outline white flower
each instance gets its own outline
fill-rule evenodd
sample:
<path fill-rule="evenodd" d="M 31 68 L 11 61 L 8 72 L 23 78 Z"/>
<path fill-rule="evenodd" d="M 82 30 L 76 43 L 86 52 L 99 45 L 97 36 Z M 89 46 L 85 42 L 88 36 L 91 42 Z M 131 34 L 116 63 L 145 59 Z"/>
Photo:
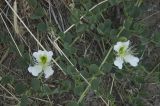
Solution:
<path fill-rule="evenodd" d="M 36 60 L 35 65 L 34 66 L 30 66 L 29 65 L 28 70 L 33 76 L 37 76 L 41 73 L 44 73 L 45 74 L 45 78 L 47 78 L 51 76 L 54 72 L 54 71 L 51 66 L 51 61 L 53 54 L 53 52 L 51 51 L 46 51 L 38 50 L 38 52 L 34 52 L 33 55 Z"/>
<path fill-rule="evenodd" d="M 128 63 L 133 66 L 134 66 L 134 67 L 138 65 L 139 59 L 140 58 L 136 57 L 133 55 L 132 54 L 131 48 L 129 48 L 129 45 L 130 41 L 129 40 L 126 42 L 116 42 L 118 43 L 114 46 L 114 50 L 117 52 L 117 56 L 114 62 L 114 66 L 115 65 L 120 69 L 122 69 L 123 65 L 124 62 Z"/>

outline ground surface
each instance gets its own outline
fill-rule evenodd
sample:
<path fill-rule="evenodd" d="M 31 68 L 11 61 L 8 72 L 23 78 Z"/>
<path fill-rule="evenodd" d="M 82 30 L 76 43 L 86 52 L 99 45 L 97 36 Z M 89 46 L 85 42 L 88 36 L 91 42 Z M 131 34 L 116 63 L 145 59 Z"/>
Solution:
<path fill-rule="evenodd" d="M 160 48 L 153 43 L 149 43 L 146 47 L 142 61 L 148 69 L 148 75 L 144 82 L 139 86 L 134 86 L 131 82 L 127 82 L 127 78 L 119 82 L 115 83 L 115 87 L 113 89 L 113 94 L 115 97 L 115 104 L 118 106 L 135 106 L 134 104 L 130 104 L 124 100 L 123 102 L 123 95 L 125 99 L 125 94 L 130 94 L 141 91 L 145 91 L 144 95 L 139 97 L 140 101 L 143 101 L 143 106 L 160 106 L 160 84 L 155 82 L 155 78 L 151 76 L 157 76 L 159 70 L 160 70 L 159 66 L 160 62 Z M 24 60 L 30 61 L 31 56 L 27 56 L 22 59 L 14 52 L 16 49 L 13 44 L 14 49 L 8 49 L 10 45 L 8 41 L 4 36 L 2 39 L 0 35 L 1 44 L 0 42 L 0 79 L 4 76 L 11 75 L 16 83 L 20 82 L 26 84 L 31 85 L 31 80 L 32 76 L 27 72 L 27 68 L 26 64 Z M 139 20 L 144 22 L 150 28 L 149 35 L 154 37 L 154 32 L 160 32 L 160 0 L 144 0 L 144 4 L 147 8 L 144 14 L 139 17 L 138 16 Z M 50 100 L 48 98 L 45 94 L 40 94 L 32 92 L 30 93 L 34 95 L 29 98 L 29 105 L 35 104 L 35 106 L 39 105 L 40 106 L 47 106 L 52 100 L 56 106 L 64 106 L 71 100 L 78 99 L 78 96 L 74 95 L 73 91 L 68 92 L 64 92 L 60 94 L 55 93 L 54 95 L 50 95 Z M 64 6 L 72 4 L 70 0 L 65 0 L 65 5 L 57 0 L 53 1 L 53 8 L 54 12 L 50 12 L 52 13 L 51 22 L 55 23 L 61 31 L 65 31 L 70 25 L 68 21 L 69 11 L 65 11 L 67 7 Z M 91 36 L 86 36 L 89 38 L 84 38 L 80 36 L 87 41 L 80 41 L 76 43 L 75 47 L 80 48 L 76 58 L 79 56 L 84 55 L 85 50 L 87 50 L 86 57 L 91 57 L 95 55 L 98 57 L 93 57 L 92 61 L 97 59 L 102 58 L 97 52 L 99 47 L 96 42 L 92 42 Z M 5 106 L 13 106 L 18 103 L 12 95 L 16 95 L 17 98 L 20 99 L 22 95 L 17 94 L 15 90 L 15 86 L 10 83 L 0 87 L 0 105 Z M 68 76 L 63 75 L 60 71 L 56 71 L 52 78 L 48 80 L 44 80 L 44 83 L 52 89 L 61 87 L 61 83 L 57 81 L 69 80 L 70 81 L 75 80 Z M 100 98 L 96 96 L 95 92 L 93 90 L 89 90 L 85 98 L 85 106 L 105 106 L 105 104 Z M 24 28 L 19 28 L 21 29 L 20 33 L 22 34 L 24 39 L 27 43 L 27 46 L 22 46 L 22 50 L 26 50 L 30 52 L 36 50 L 37 45 L 34 40 L 30 37 L 28 32 Z M 25 22 L 31 23 L 27 18 L 30 14 L 30 8 L 23 8 L 20 13 Z M 110 84 L 112 81 L 112 72 L 111 74 L 106 75 L 102 78 L 106 85 L 110 88 Z M 8 35 L 8 32 L 3 24 L 3 20 L 0 21 L 1 29 L 1 34 Z M 32 24 L 27 24 L 34 33 L 34 29 L 37 21 L 33 21 L 32 20 Z M 23 40 L 18 37 L 20 36 L 14 36 L 14 37 L 19 45 L 23 44 Z M 46 39 L 43 43 L 47 48 L 51 48 L 55 50 L 55 48 L 47 43 L 45 43 L 50 41 Z M 5 9 L 6 4 L 0 1 L 0 8 L 6 12 L 7 9 Z M 116 28 L 121 22 L 119 18 L 115 18 L 114 22 Z M 112 7 L 111 12 L 116 11 L 117 15 L 121 6 L 116 6 L 117 10 Z M 135 36 L 130 40 L 132 40 L 134 44 L 138 44 L 138 40 Z M 43 41 L 44 35 L 47 33 L 39 33 L 35 31 L 37 33 L 43 38 L 39 39 Z M 43 8 L 47 8 L 47 0 L 44 0 Z M 6 81 L 12 82 L 12 78 L 8 78 Z M 54 66 L 55 70 L 59 70 L 59 68 Z M 110 14 L 105 16 L 108 17 L 113 14 L 108 13 Z M 59 17 L 63 17 L 63 21 L 59 18 Z M 120 15 L 123 21 L 124 17 Z M 10 17 L 11 21 L 14 20 Z M 11 26 L 8 21 L 6 22 Z M 86 46 L 87 45 L 91 45 L 90 47 Z M 84 47 L 89 49 L 83 49 Z M 56 51 L 56 55 L 59 53 Z M 21 5 L 18 6 L 22 8 Z M 28 55 L 26 52 L 24 54 Z M 156 70 L 153 69 L 156 67 Z M 99 1 L 101 0 L 96 0 Z M 60 14 L 57 13 L 62 13 Z M 76 66 L 79 67 L 81 66 Z M 54 104 L 49 104 L 52 105 Z M 21 23 L 20 26 L 21 27 Z"/>

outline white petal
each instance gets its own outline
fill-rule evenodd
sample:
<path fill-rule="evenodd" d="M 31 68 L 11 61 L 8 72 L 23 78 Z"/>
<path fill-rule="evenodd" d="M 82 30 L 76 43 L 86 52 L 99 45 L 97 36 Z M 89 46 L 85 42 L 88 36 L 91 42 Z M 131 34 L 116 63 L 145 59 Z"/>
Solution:
<path fill-rule="evenodd" d="M 122 42 L 118 42 L 116 43 L 118 44 L 114 45 L 114 49 L 117 53 L 122 45 Z"/>
<path fill-rule="evenodd" d="M 44 54 L 42 50 L 38 50 L 38 52 L 34 52 L 33 55 L 39 63 L 40 60 L 40 56 Z"/>
<path fill-rule="evenodd" d="M 53 52 L 51 51 L 47 52 L 46 50 L 47 60 L 47 62 L 50 62 L 52 58 L 53 54 Z"/>
<path fill-rule="evenodd" d="M 125 47 L 127 49 L 129 46 L 130 41 L 129 40 L 126 42 L 116 42 L 118 43 L 114 46 L 114 50 L 117 52 L 119 52 L 119 50 L 121 47 Z"/>
<path fill-rule="evenodd" d="M 126 55 L 124 58 L 125 62 L 130 63 L 130 65 L 135 66 L 137 66 L 139 61 L 139 58 L 132 55 Z"/>
<path fill-rule="evenodd" d="M 53 52 L 51 51 L 47 52 L 49 51 L 46 51 L 38 50 L 38 52 L 34 52 L 33 55 L 36 59 L 37 63 L 38 62 L 42 61 L 40 59 L 40 57 L 46 55 L 47 57 L 47 62 L 50 62 L 52 58 L 53 54 Z"/>
<path fill-rule="evenodd" d="M 117 56 L 114 62 L 114 65 L 118 67 L 120 69 L 122 69 L 123 65 L 124 62 L 122 58 L 118 57 Z"/>
<path fill-rule="evenodd" d="M 47 78 L 51 76 L 54 72 L 54 71 L 51 66 L 49 66 L 44 69 L 45 78 Z"/>
<path fill-rule="evenodd" d="M 130 40 L 129 40 L 125 42 L 123 42 L 123 45 L 128 48 L 130 43 Z"/>
<path fill-rule="evenodd" d="M 42 67 L 40 65 L 36 65 L 34 66 L 30 66 L 28 67 L 28 71 L 34 76 L 38 76 L 38 74 L 42 72 Z"/>

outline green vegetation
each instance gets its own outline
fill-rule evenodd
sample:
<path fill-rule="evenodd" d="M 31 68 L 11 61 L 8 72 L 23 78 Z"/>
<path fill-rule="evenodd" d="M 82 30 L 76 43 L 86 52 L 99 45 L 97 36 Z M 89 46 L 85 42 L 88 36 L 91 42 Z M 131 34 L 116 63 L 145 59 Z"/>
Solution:
<path fill-rule="evenodd" d="M 3 106 L 13 105 L 22 106 L 99 106 L 156 106 L 160 105 L 160 90 L 160 37 L 160 22 L 159 17 L 160 12 L 159 8 L 160 4 L 159 0 L 109 0 L 35 0 L 9 1 L 5 0 L 0 3 L 0 23 L 1 27 L 0 34 L 0 105 Z M 28 67 L 33 65 L 37 61 L 32 54 L 40 50 L 53 51 L 53 55 L 52 62 L 48 65 L 51 65 L 54 71 L 53 75 L 46 79 L 44 75 L 40 74 L 38 77 L 34 76 L 28 71 Z M 117 56 L 114 47 L 117 42 L 125 42 L 129 40 L 130 42 L 130 49 L 132 49 L 132 54 L 140 59 L 137 66 L 134 67 L 126 62 L 121 70 L 113 64 Z M 42 56 L 41 61 L 44 65 L 48 60 L 48 56 Z M 125 55 L 126 47 L 121 47 L 119 51 L 121 55 Z"/>

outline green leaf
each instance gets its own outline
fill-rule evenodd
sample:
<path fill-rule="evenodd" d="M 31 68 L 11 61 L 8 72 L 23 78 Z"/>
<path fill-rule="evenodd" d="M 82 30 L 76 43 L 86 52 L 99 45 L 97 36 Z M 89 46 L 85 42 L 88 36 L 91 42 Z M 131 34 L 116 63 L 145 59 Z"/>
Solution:
<path fill-rule="evenodd" d="M 94 30 L 96 28 L 95 24 L 91 24 L 90 27 L 91 30 Z"/>
<path fill-rule="evenodd" d="M 102 70 L 104 73 L 109 72 L 110 72 L 112 68 L 112 64 L 110 63 L 106 63 L 102 66 Z"/>
<path fill-rule="evenodd" d="M 129 17 L 125 20 L 124 25 L 125 29 L 129 30 L 132 24 L 133 20 L 133 18 Z"/>
<path fill-rule="evenodd" d="M 44 85 L 43 88 L 44 92 L 43 90 L 43 96 L 47 95 L 51 95 L 55 92 L 53 91 L 46 85 Z"/>
<path fill-rule="evenodd" d="M 98 70 L 99 72 L 98 66 L 95 64 L 91 64 L 89 67 L 89 72 L 93 75 L 94 73 L 95 75 Z"/>
<path fill-rule="evenodd" d="M 68 75 L 72 75 L 70 76 L 77 74 L 73 66 L 69 65 L 67 67 L 66 66 L 64 70 Z"/>
<path fill-rule="evenodd" d="M 124 78 L 124 74 L 123 71 L 117 71 L 115 74 L 116 78 L 121 80 L 122 79 Z"/>
<path fill-rule="evenodd" d="M 97 26 L 97 30 L 100 34 L 104 35 L 104 32 L 105 28 L 103 23 L 100 23 L 98 27 Z"/>
<path fill-rule="evenodd" d="M 109 1 L 112 6 L 115 5 L 119 4 L 119 3 L 123 1 L 121 0 L 109 0 Z"/>
<path fill-rule="evenodd" d="M 85 84 L 83 83 L 79 83 L 81 84 L 77 84 L 74 89 L 74 93 L 77 95 L 81 95 L 83 92 L 85 88 Z"/>
<path fill-rule="evenodd" d="M 100 78 L 96 78 L 92 81 L 91 85 L 91 89 L 94 90 L 99 90 L 97 89 L 101 87 L 99 86 L 101 81 Z"/>
<path fill-rule="evenodd" d="M 72 86 L 70 81 L 66 80 L 62 82 L 62 86 L 63 84 L 62 89 L 66 92 L 67 92 L 71 89 L 71 85 Z"/>
<path fill-rule="evenodd" d="M 150 39 L 146 37 L 141 37 L 141 41 L 142 45 L 146 45 L 149 41 L 150 43 Z"/>
<path fill-rule="evenodd" d="M 27 0 L 30 6 L 35 7 L 37 6 L 37 0 Z"/>
<path fill-rule="evenodd" d="M 132 30 L 123 30 L 120 34 L 120 38 L 122 36 L 128 38 L 130 38 L 131 37 L 133 32 L 130 31 Z M 121 28 L 122 28 L 122 27 L 121 26 Z"/>
<path fill-rule="evenodd" d="M 154 31 L 154 41 L 158 42 L 159 44 L 160 42 L 160 32 L 156 31 L 155 33 Z"/>
<path fill-rule="evenodd" d="M 55 88 L 53 92 L 52 90 L 52 94 L 58 94 L 60 92 L 59 88 L 56 88 L 56 90 Z"/>
<path fill-rule="evenodd" d="M 66 105 L 68 106 L 79 106 L 77 102 L 75 101 L 71 101 L 71 102 Z"/>
<path fill-rule="evenodd" d="M 73 36 L 73 34 L 69 32 L 67 33 L 63 36 L 62 37 L 63 41 L 68 43 L 69 44 L 73 43 L 72 42 Z"/>
<path fill-rule="evenodd" d="M 139 34 L 143 33 L 145 29 L 145 28 L 144 24 L 140 23 L 135 23 L 133 26 L 134 31 Z"/>
<path fill-rule="evenodd" d="M 93 24 L 97 22 L 98 20 L 98 16 L 89 12 L 88 14 L 87 12 L 86 19 L 90 22 L 88 23 Z"/>
<path fill-rule="evenodd" d="M 78 60 L 79 65 L 82 66 L 87 66 L 89 62 L 88 58 L 85 58 L 79 57 Z"/>
<path fill-rule="evenodd" d="M 80 3 L 84 6 L 87 11 L 90 9 L 93 4 L 94 3 L 90 0 L 80 0 Z"/>
<path fill-rule="evenodd" d="M 45 15 L 44 12 L 43 8 L 40 6 L 39 7 L 35 9 L 35 10 L 31 16 L 31 19 L 39 19 L 43 17 Z"/>
<path fill-rule="evenodd" d="M 97 6 L 96 10 L 98 8 L 100 12 L 98 13 L 95 14 L 100 14 L 101 16 L 102 12 L 103 12 L 107 10 L 110 6 L 111 5 L 107 2 L 102 3 L 101 5 Z M 119 0 L 119 1 L 120 1 L 121 0 Z"/>
<path fill-rule="evenodd" d="M 59 94 L 63 91 L 58 88 L 54 89 L 51 89 L 48 85 L 44 84 L 41 90 L 40 95 L 43 96 L 49 95 L 53 95 L 58 93 Z"/>
<path fill-rule="evenodd" d="M 31 83 L 33 90 L 37 91 L 41 89 L 41 84 L 39 80 L 37 79 L 32 79 Z"/>
<path fill-rule="evenodd" d="M 22 52 L 23 57 L 19 58 L 17 58 L 16 62 L 15 60 L 15 65 L 18 65 L 16 66 L 24 70 L 28 67 L 28 64 L 30 60 L 29 61 L 30 57 L 28 53 L 24 53 Z M 23 51 L 22 49 L 21 51 Z M 15 50 L 14 51 L 15 53 Z M 16 51 L 17 51 L 17 50 L 16 49 Z"/>
<path fill-rule="evenodd" d="M 77 50 L 75 47 L 71 46 L 66 42 L 64 43 L 64 47 L 63 52 L 68 56 L 70 56 L 78 51 Z"/>
<path fill-rule="evenodd" d="M 42 32 L 47 31 L 47 27 L 48 29 L 47 25 L 48 24 L 46 24 L 42 22 L 37 25 L 37 30 Z"/>
<path fill-rule="evenodd" d="M 112 24 L 111 20 L 107 19 L 107 21 L 106 19 L 104 23 L 100 23 L 98 27 L 97 26 L 97 31 L 101 34 L 107 36 L 111 35 L 110 34 L 111 28 L 111 24 Z"/>
<path fill-rule="evenodd" d="M 23 95 L 21 99 L 20 106 L 28 106 L 28 101 L 29 103 L 28 99 L 29 98 L 25 95 Z"/>
<path fill-rule="evenodd" d="M 160 84 L 160 70 L 158 73 L 158 80 Z"/>
<path fill-rule="evenodd" d="M 0 33 L 1 34 L 0 43 L 4 43 L 5 44 L 10 42 L 10 38 L 11 39 L 9 35 L 3 31 Z"/>
<path fill-rule="evenodd" d="M 71 23 L 73 23 L 77 24 L 80 20 L 81 14 L 79 9 L 74 8 L 71 12 L 71 16 L 70 19 Z"/>
<path fill-rule="evenodd" d="M 141 11 L 140 7 L 136 6 L 135 7 L 135 2 L 133 1 L 129 1 L 125 3 L 127 4 L 123 5 L 126 6 L 124 8 L 126 16 L 135 18 L 139 16 Z"/>
<path fill-rule="evenodd" d="M 118 31 L 115 29 L 111 29 L 110 32 L 110 38 L 114 40 L 116 40 L 116 38 Z"/>
<path fill-rule="evenodd" d="M 140 15 L 141 9 L 139 7 L 135 6 L 134 7 L 133 5 L 132 10 L 130 10 L 129 14 L 130 12 L 130 16 L 134 17 L 138 17 Z"/>
<path fill-rule="evenodd" d="M 86 31 L 87 29 L 88 31 L 88 25 L 86 24 L 78 24 L 76 28 L 76 32 L 78 33 L 82 33 Z"/>
<path fill-rule="evenodd" d="M 15 90 L 17 94 L 22 94 L 26 92 L 27 90 L 27 86 L 26 85 L 22 83 L 17 83 L 19 84 L 16 84 Z"/>

